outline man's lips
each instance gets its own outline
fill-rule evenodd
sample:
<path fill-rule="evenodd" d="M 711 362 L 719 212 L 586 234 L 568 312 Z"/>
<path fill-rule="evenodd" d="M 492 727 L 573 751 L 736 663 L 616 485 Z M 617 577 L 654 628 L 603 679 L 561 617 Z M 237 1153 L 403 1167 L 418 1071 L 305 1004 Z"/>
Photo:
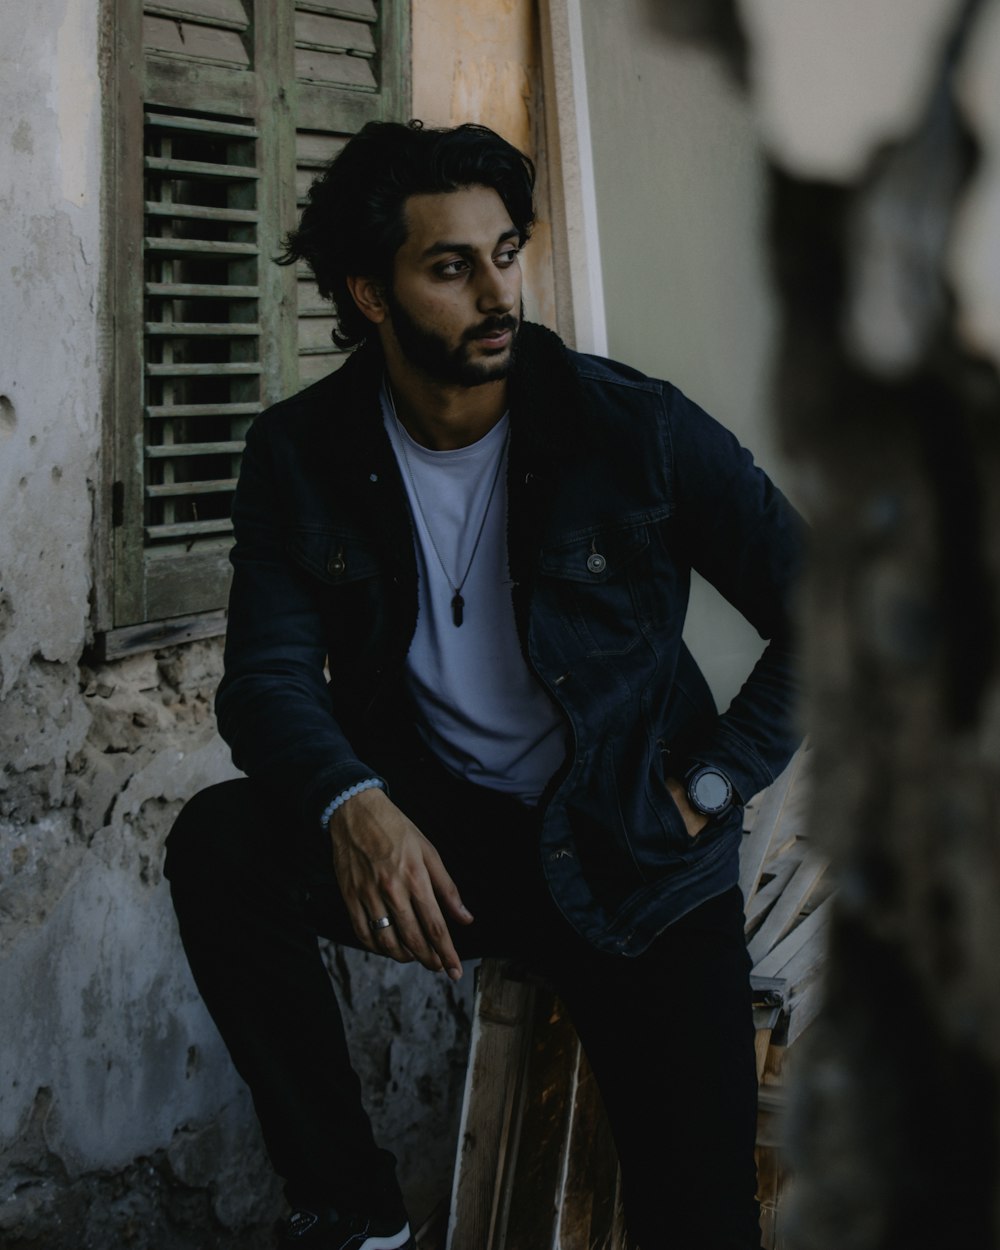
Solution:
<path fill-rule="evenodd" d="M 512 319 L 505 319 L 502 322 L 482 325 L 467 332 L 465 338 L 469 341 L 493 348 L 499 348 L 507 346 L 512 340 L 516 322 Z"/>
<path fill-rule="evenodd" d="M 507 345 L 512 336 L 512 332 L 508 329 L 503 331 L 495 331 L 479 336 L 475 341 L 482 343 L 488 346 L 498 347 Z"/>

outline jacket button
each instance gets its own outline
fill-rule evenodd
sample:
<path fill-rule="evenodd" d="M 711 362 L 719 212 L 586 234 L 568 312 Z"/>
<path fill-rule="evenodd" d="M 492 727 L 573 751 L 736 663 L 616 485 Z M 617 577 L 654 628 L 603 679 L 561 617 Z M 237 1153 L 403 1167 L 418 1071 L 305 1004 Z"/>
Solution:
<path fill-rule="evenodd" d="M 587 560 L 587 569 L 593 574 L 598 574 L 603 572 L 606 567 L 606 560 L 604 556 L 597 552 L 592 552 Z"/>
<path fill-rule="evenodd" d="M 331 556 L 327 563 L 327 570 L 331 575 L 338 576 L 344 573 L 346 569 L 346 562 L 344 558 L 342 548 L 335 555 Z"/>

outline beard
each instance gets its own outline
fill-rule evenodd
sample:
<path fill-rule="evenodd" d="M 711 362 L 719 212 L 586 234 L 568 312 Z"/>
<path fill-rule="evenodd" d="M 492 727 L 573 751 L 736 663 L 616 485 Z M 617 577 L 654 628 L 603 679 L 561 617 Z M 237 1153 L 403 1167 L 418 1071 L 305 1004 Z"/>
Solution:
<path fill-rule="evenodd" d="M 393 331 L 401 352 L 412 366 L 436 383 L 472 387 L 504 379 L 510 371 L 520 324 L 523 317 L 523 304 L 518 317 L 510 314 L 489 317 L 464 332 L 458 346 L 452 346 L 446 339 L 415 320 L 389 289 L 385 294 Z M 471 343 L 483 335 L 504 330 L 511 330 L 511 341 L 509 345 L 474 360 L 470 355 Z"/>

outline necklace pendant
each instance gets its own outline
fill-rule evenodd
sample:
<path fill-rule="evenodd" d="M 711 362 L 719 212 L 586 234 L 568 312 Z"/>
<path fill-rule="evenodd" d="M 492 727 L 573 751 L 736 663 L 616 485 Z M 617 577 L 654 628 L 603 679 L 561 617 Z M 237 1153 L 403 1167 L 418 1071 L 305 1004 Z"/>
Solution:
<path fill-rule="evenodd" d="M 464 617 L 464 598 L 457 590 L 451 602 L 453 621 L 454 625 L 458 627 L 462 625 Z"/>

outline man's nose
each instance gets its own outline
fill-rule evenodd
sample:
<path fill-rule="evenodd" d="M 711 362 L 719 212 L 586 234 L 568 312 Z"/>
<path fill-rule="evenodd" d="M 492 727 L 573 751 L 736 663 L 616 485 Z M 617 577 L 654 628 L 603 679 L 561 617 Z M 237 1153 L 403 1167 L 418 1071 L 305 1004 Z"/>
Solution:
<path fill-rule="evenodd" d="M 519 303 L 520 273 L 519 267 L 516 263 L 505 269 L 500 269 L 493 265 L 485 266 L 477 294 L 477 309 L 483 313 L 496 312 L 503 313 L 510 312 Z"/>

